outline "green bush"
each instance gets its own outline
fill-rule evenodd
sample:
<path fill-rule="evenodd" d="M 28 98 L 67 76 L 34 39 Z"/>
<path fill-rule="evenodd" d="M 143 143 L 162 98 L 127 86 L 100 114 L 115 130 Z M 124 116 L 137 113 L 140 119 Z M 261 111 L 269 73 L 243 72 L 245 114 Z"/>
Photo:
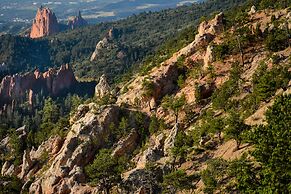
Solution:
<path fill-rule="evenodd" d="M 229 108 L 227 106 L 230 102 L 230 98 L 238 92 L 240 75 L 240 69 L 237 64 L 236 63 L 232 69 L 231 74 L 229 80 L 224 83 L 221 87 L 214 92 L 211 98 L 213 103 L 213 107 L 216 108 L 220 108 L 225 109 Z"/>
<path fill-rule="evenodd" d="M 229 52 L 230 50 L 228 45 L 224 43 L 225 44 L 218 45 L 214 45 L 213 47 L 213 51 L 215 58 L 215 60 L 223 60 L 226 55 L 230 53 Z"/>
<path fill-rule="evenodd" d="M 172 148 L 172 152 L 175 157 L 179 157 L 180 159 L 185 160 L 188 152 L 189 148 L 192 147 L 193 143 L 193 138 L 192 140 L 191 136 L 187 135 L 185 132 L 179 131 L 177 134 L 174 145 L 174 147 Z"/>
<path fill-rule="evenodd" d="M 19 194 L 21 192 L 22 184 L 21 180 L 18 178 L 13 176 L 13 177 L 4 176 L 0 176 L 0 193 L 3 194 Z"/>
<path fill-rule="evenodd" d="M 227 172 L 228 163 L 225 160 L 221 159 L 212 159 L 214 160 L 210 160 L 207 164 L 207 168 L 201 172 L 201 177 L 203 182 L 205 186 L 204 191 L 206 193 L 214 193 L 214 191 L 218 189 L 222 185 L 222 181 L 225 176 Z"/>
<path fill-rule="evenodd" d="M 121 181 L 121 174 L 124 170 L 127 162 L 124 157 L 116 158 L 112 157 L 111 154 L 110 150 L 104 149 L 103 149 L 99 151 L 99 152 L 96 156 L 92 164 L 87 165 L 85 168 L 85 172 L 88 177 L 90 182 L 95 185 L 99 184 L 101 188 L 101 190 L 105 191 L 108 193 L 111 188 L 119 182 Z"/>
<path fill-rule="evenodd" d="M 268 50 L 275 52 L 282 50 L 283 50 L 289 46 L 289 43 L 290 33 L 284 29 L 283 30 L 278 28 L 275 29 L 273 29 L 270 33 L 269 32 L 265 40 L 265 44 Z"/>
<path fill-rule="evenodd" d="M 192 189 L 196 187 L 195 186 L 192 182 L 195 180 L 197 180 L 198 176 L 196 175 L 187 175 L 185 171 L 181 170 L 177 170 L 163 176 L 163 184 L 162 182 L 163 189 L 163 193 L 177 193 L 178 190 L 188 189 Z"/>
<path fill-rule="evenodd" d="M 280 66 L 276 66 L 269 70 L 267 68 L 266 64 L 261 64 L 261 66 L 254 75 L 252 80 L 253 84 L 253 95 L 254 95 L 256 99 L 256 103 L 266 100 L 275 94 L 276 90 L 280 88 L 286 88 L 288 85 L 288 83 L 291 78 L 290 72 L 288 70 L 288 66 L 284 66 L 284 67 Z"/>

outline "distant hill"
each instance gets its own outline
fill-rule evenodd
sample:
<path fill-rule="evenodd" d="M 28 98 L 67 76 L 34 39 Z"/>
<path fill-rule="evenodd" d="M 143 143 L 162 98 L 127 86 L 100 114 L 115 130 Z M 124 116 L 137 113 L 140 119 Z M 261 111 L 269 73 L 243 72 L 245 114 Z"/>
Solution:
<path fill-rule="evenodd" d="M 57 16 L 61 20 L 66 20 L 69 16 L 76 15 L 80 9 L 83 13 L 84 11 L 84 16 L 88 19 L 93 23 L 103 21 L 107 21 L 114 20 L 126 17 L 134 13 L 138 13 L 151 10 L 155 11 L 167 8 L 174 8 L 186 4 L 202 1 L 203 0 L 170 0 L 172 1 L 164 0 L 137 0 L 133 1 L 123 0 L 93 0 L 87 1 L 77 0 L 73 1 L 69 0 L 56 1 L 38 0 L 16 0 L 12 1 L 2 0 L 0 3 L 0 10 L 1 14 L 0 19 L 6 21 L 20 20 L 24 22 L 28 20 L 32 20 L 34 16 L 32 12 L 38 8 L 42 5 L 50 8 L 54 10 Z"/>

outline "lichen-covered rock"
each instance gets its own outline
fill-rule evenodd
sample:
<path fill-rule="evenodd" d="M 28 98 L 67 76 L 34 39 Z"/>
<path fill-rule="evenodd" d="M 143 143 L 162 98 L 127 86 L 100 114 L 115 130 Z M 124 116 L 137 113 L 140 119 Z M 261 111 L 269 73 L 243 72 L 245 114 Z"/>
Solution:
<path fill-rule="evenodd" d="M 171 150 L 174 146 L 175 141 L 178 131 L 179 127 L 178 129 L 178 124 L 174 124 L 176 125 L 171 129 L 170 133 L 166 139 L 164 145 L 164 151 L 165 155 L 171 155 Z"/>

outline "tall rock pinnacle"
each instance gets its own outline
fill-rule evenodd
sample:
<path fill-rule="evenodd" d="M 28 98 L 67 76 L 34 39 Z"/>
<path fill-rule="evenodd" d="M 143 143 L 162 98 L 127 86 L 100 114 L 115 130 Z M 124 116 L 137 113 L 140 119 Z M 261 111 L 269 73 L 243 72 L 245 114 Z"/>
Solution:
<path fill-rule="evenodd" d="M 57 19 L 57 18 L 53 12 L 48 8 L 44 7 L 41 6 L 38 10 L 35 18 L 33 21 L 33 23 L 30 35 L 31 38 L 38 38 L 54 34 L 59 32 L 59 25 Z"/>
<path fill-rule="evenodd" d="M 69 18 L 67 25 L 68 25 L 69 29 L 75 29 L 80 27 L 85 26 L 88 24 L 86 20 L 84 19 L 83 18 L 80 11 L 79 11 L 77 16 L 76 16 Z"/>

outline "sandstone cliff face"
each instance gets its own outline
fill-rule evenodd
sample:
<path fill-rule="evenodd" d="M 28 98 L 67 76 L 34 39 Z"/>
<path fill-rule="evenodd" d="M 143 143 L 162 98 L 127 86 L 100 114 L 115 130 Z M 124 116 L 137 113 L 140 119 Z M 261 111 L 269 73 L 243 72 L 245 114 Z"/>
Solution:
<path fill-rule="evenodd" d="M 79 12 L 78 16 L 76 16 L 69 18 L 67 25 L 68 25 L 69 29 L 73 29 L 71 30 L 88 25 L 88 22 L 81 16 L 81 12 Z"/>
<path fill-rule="evenodd" d="M 34 72 L 27 73 L 23 75 L 18 74 L 11 76 L 5 76 L 0 84 L 0 104 L 10 103 L 11 101 L 20 99 L 24 97 L 28 94 L 29 98 L 29 102 L 32 103 L 33 101 L 33 95 L 42 90 L 48 93 L 53 96 L 60 94 L 64 89 L 69 89 L 77 83 L 73 72 L 69 65 L 62 65 L 59 70 L 53 69 L 49 69 L 46 73 L 42 73 L 37 70 Z"/>
<path fill-rule="evenodd" d="M 56 17 L 54 13 L 48 8 L 40 7 L 37 12 L 35 19 L 34 18 L 33 23 L 30 35 L 31 38 L 38 38 L 54 34 L 59 32 L 60 31 L 58 22 Z"/>

